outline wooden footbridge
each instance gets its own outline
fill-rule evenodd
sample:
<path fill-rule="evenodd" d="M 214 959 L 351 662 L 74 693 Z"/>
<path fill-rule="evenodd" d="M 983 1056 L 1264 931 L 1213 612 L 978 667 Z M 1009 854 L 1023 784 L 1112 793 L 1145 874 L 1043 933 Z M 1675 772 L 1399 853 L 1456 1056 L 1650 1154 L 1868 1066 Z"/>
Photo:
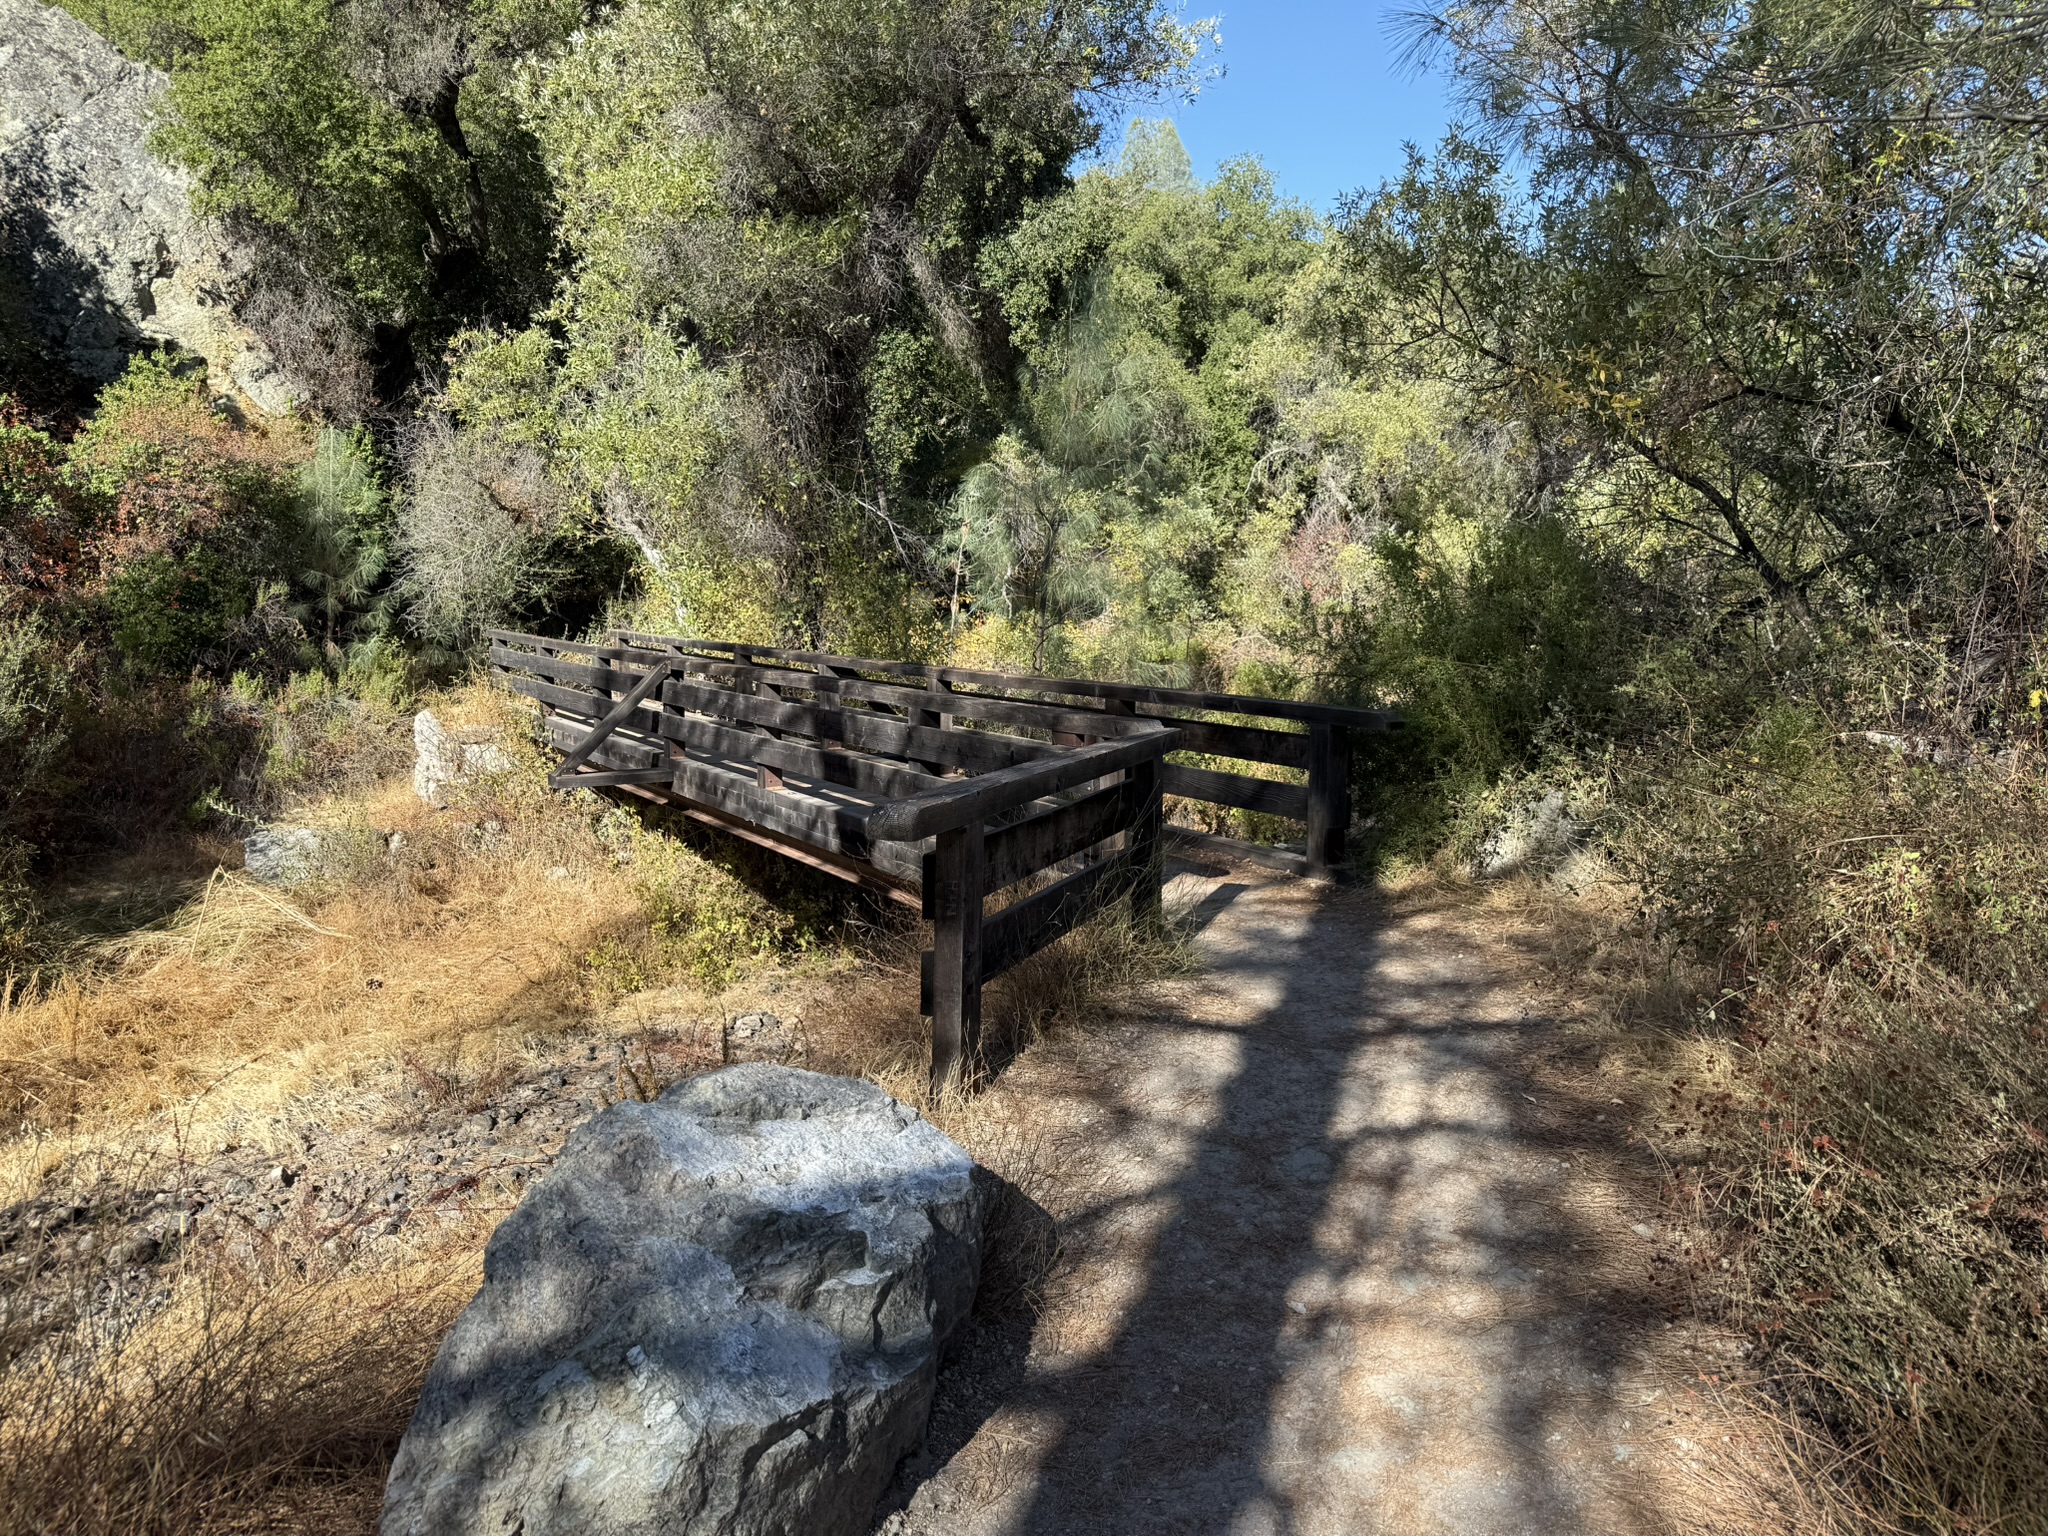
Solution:
<path fill-rule="evenodd" d="M 542 704 L 553 745 L 565 754 L 550 782 L 561 789 L 611 787 L 681 808 L 687 815 L 919 908 L 933 923 L 934 947 L 924 954 L 921 1008 L 933 1021 L 932 1080 L 943 1083 L 976 1057 L 983 984 L 1053 942 L 1109 903 L 1125 897 L 1157 909 L 1166 839 L 1311 875 L 1331 875 L 1343 861 L 1352 734 L 1399 729 L 1396 713 L 1197 691 L 998 673 L 620 631 L 595 645 L 492 630 L 490 663 L 512 688 Z M 1162 814 L 1165 796 L 1266 813 L 1304 824 L 1304 851 L 1298 855 L 1169 825 Z M 1293 769 L 1289 780 L 1187 765 L 1169 753 Z"/>

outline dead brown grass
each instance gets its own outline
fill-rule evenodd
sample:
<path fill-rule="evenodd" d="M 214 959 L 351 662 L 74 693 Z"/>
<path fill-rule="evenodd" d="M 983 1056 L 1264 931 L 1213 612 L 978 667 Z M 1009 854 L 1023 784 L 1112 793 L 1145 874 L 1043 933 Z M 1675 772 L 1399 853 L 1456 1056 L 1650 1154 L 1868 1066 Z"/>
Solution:
<path fill-rule="evenodd" d="M 185 1536 L 246 1531 L 344 1532 L 374 1529 L 383 1477 L 439 1338 L 477 1283 L 483 1229 L 443 1236 L 435 1246 L 365 1273 L 324 1262 L 316 1255 L 276 1249 L 254 1264 L 194 1257 L 167 1275 L 168 1301 L 142 1315 L 96 1308 L 57 1328 L 11 1317 L 0 1325 L 0 1467 L 0 1531 L 49 1533 L 126 1532 Z M 86 1291 L 100 1278 L 89 1265 L 74 1264 L 68 1278 Z"/>
<path fill-rule="evenodd" d="M 800 1019 L 805 1066 L 869 1078 L 925 1109 L 995 1173 L 986 1307 L 1030 1311 L 1057 1256 L 1057 1231 L 1041 1204 L 1052 1170 L 1028 1123 L 984 1113 L 977 1095 L 927 1102 L 928 1027 L 916 1012 L 917 928 L 893 919 L 860 932 L 832 929 L 803 889 L 779 905 L 679 841 L 608 802 L 551 794 L 512 700 L 480 686 L 426 701 L 451 722 L 505 726 L 520 768 L 437 813 L 394 778 L 363 791 L 348 772 L 318 775 L 326 790 L 286 807 L 290 820 L 323 832 L 329 870 L 314 886 L 282 892 L 227 869 L 193 880 L 194 849 L 148 854 L 149 879 L 185 899 L 142 903 L 140 924 L 84 942 L 57 984 L 0 998 L 0 1116 L 15 1132 L 0 1150 L 0 1197 L 19 1202 L 56 1187 L 163 1188 L 164 1169 L 233 1145 L 287 1148 L 297 1126 L 366 1124 L 401 1132 L 420 1114 L 485 1102 L 557 1032 L 586 1031 L 617 1055 L 617 1097 L 644 1097 L 719 1058 L 678 1021 L 764 1009 Z M 475 1286 L 483 1245 L 510 1192 L 424 1237 L 329 1253 L 308 1234 L 274 1233 L 258 1250 L 195 1246 L 157 1273 L 164 1293 L 145 1309 L 111 1305 L 101 1261 L 52 1248 L 13 1257 L 0 1336 L 0 1532 L 341 1532 L 373 1529 L 385 1471 L 438 1338 Z M 1093 924 L 990 989 L 986 1040 L 997 1068 L 1037 1041 L 1086 1027 L 1142 981 L 1181 962 L 1171 936 L 1113 919 Z M 121 910 L 140 863 L 77 889 Z"/>
<path fill-rule="evenodd" d="M 497 806 L 500 832 L 485 835 L 481 820 L 436 823 L 400 789 L 368 806 L 375 823 L 335 828 L 335 837 L 373 843 L 397 832 L 406 842 L 375 878 L 352 880 L 323 895 L 285 894 L 224 870 L 173 920 L 113 945 L 107 975 L 62 981 L 43 997 L 11 1004 L 0 1016 L 0 1114 L 45 1133 L 89 1137 L 204 1097 L 204 1119 L 263 1113 L 325 1081 L 345 1080 L 368 1060 L 393 1061 L 481 1033 L 548 1031 L 574 1015 L 580 985 L 579 962 L 604 939 L 630 929 L 642 915 L 632 887 L 594 839 L 556 821 Z"/>
<path fill-rule="evenodd" d="M 1616 1074 L 1639 1142 L 1661 1167 L 1667 1208 L 1690 1236 L 1690 1261 L 1675 1271 L 1695 1315 L 1748 1340 L 1758 1375 L 1739 1395 L 1775 1427 L 1767 1454 L 1784 1469 L 1800 1530 L 1977 1534 L 2048 1530 L 2048 1101 L 2043 1100 L 2042 926 L 2041 779 L 2004 768 L 1945 774 L 1823 755 L 1792 779 L 1744 766 L 1694 799 L 1692 812 L 1628 830 L 1653 883 L 1505 884 L 1490 897 L 1531 937 L 1557 985 L 1579 1003 L 1574 1036 Z"/>

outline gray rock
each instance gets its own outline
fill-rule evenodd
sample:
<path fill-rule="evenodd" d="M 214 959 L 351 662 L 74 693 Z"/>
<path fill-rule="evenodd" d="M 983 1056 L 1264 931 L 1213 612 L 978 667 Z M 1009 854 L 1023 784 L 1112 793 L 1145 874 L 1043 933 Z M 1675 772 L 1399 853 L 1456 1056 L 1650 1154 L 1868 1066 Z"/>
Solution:
<path fill-rule="evenodd" d="M 319 833 L 307 828 L 276 827 L 262 830 L 243 840 L 244 870 L 251 878 L 264 883 L 285 886 L 299 885 L 318 877 L 324 866 L 324 845 Z"/>
<path fill-rule="evenodd" d="M 1474 862 L 1474 872 L 1483 878 L 1494 879 L 1520 873 L 1538 874 L 1554 869 L 1575 850 L 1583 834 L 1583 827 L 1570 811 L 1562 792 L 1552 791 L 1515 809 L 1482 843 Z"/>
<path fill-rule="evenodd" d="M 241 263 L 217 229 L 190 213 L 188 174 L 155 158 L 148 143 L 166 76 L 130 60 L 75 17 L 32 0 L 0 0 L 0 267 L 11 315 L 0 320 L 21 327 L 84 379 L 116 377 L 134 351 L 165 341 L 205 359 L 216 389 L 234 391 L 266 413 L 287 412 L 304 393 L 281 373 L 270 353 L 236 316 L 230 299 L 242 286 Z"/>
<path fill-rule="evenodd" d="M 381 1536 L 643 1536 L 850 1536 L 866 1530 L 892 1470 L 922 1437 L 943 1340 L 970 1307 L 978 1269 L 982 1197 L 970 1158 L 933 1126 L 871 1084 L 755 1063 L 687 1080 L 651 1103 L 621 1102 L 577 1128 L 555 1164 L 490 1240 L 483 1286 L 442 1344 L 387 1484 Z"/>
<path fill-rule="evenodd" d="M 150 1263 L 156 1259 L 161 1248 L 160 1240 L 147 1234 L 138 1234 L 121 1241 L 109 1251 L 110 1259 L 116 1264 L 133 1266 Z"/>
<path fill-rule="evenodd" d="M 422 710 L 414 719 L 415 762 L 413 780 L 415 792 L 423 801 L 442 809 L 450 803 L 452 790 L 486 777 L 511 771 L 516 764 L 491 729 L 449 727 L 438 720 L 431 710 Z"/>
<path fill-rule="evenodd" d="M 461 753 L 461 772 L 468 777 L 480 777 L 509 772 L 515 766 L 513 760 L 503 747 L 494 741 L 486 740 L 478 742 L 463 742 Z"/>
<path fill-rule="evenodd" d="M 742 1015 L 732 1020 L 725 1028 L 725 1058 L 737 1062 L 763 1060 L 783 1062 L 791 1060 L 801 1054 L 801 1047 L 793 1026 L 773 1013 L 760 1012 Z"/>

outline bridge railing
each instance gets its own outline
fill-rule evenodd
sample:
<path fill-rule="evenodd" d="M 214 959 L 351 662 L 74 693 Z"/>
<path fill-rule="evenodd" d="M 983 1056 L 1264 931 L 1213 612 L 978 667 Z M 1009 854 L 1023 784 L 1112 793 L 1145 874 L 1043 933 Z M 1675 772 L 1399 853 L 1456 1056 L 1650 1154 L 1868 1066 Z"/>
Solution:
<path fill-rule="evenodd" d="M 1351 733 L 1400 728 L 1389 712 L 1082 680 L 1042 678 L 619 631 L 600 645 L 492 630 L 490 662 L 511 688 L 539 702 L 562 760 L 550 780 L 559 788 L 615 789 L 679 807 L 685 814 L 917 907 L 933 922 L 934 941 L 922 964 L 921 1007 L 933 1020 L 933 1080 L 945 1081 L 977 1059 L 981 986 L 1125 895 L 1156 911 L 1166 836 L 1314 874 L 1342 861 Z M 1297 856 L 1165 825 L 1167 795 L 1295 818 L 1307 827 L 1306 852 Z M 1170 761 L 1180 751 L 1297 771 L 1303 783 Z"/>
<path fill-rule="evenodd" d="M 1002 708 L 1009 703 L 1060 707 L 1073 714 L 1068 730 L 1055 734 L 1085 740 L 1113 733 L 1118 719 L 1154 720 L 1180 731 L 1179 753 L 1298 772 L 1303 782 L 1168 761 L 1162 771 L 1167 796 L 1293 820 L 1303 826 L 1300 855 L 1252 842 L 1169 825 L 1166 835 L 1183 845 L 1205 848 L 1298 874 L 1327 877 L 1345 864 L 1352 752 L 1356 736 L 1401 731 L 1406 725 L 1401 712 L 1266 697 L 862 658 L 741 643 L 615 631 L 614 641 L 729 664 L 729 677 L 773 683 L 777 675 L 824 675 L 839 679 L 845 697 L 906 697 L 910 689 L 943 696 L 947 702 L 926 711 L 944 718 L 1013 723 L 1024 718 Z"/>

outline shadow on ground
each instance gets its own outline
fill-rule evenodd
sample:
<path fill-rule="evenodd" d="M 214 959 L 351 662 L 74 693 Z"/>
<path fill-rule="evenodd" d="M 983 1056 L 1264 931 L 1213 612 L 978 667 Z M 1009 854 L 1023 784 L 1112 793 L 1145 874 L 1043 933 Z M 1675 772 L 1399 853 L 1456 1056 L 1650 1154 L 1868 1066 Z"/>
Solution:
<path fill-rule="evenodd" d="M 971 1341 L 941 1385 L 944 1435 L 902 1489 L 884 1531 L 1066 1536 L 1089 1532 L 1281 1533 L 1643 1531 L 1674 1527 L 1658 1513 L 1654 1418 L 1630 1363 L 1656 1322 L 1644 1267 L 1611 1197 L 1612 1158 L 1595 1100 L 1534 1093 L 1526 1058 L 1545 1043 L 1545 1022 L 1443 910 L 1386 908 L 1367 893 L 1195 878 L 1188 922 L 1200 935 L 1206 974 L 1171 1009 L 1078 1061 L 1064 1090 L 1102 1173 L 1100 1196 L 1065 1222 L 1068 1260 L 1027 1349 L 1019 1326 Z"/>

